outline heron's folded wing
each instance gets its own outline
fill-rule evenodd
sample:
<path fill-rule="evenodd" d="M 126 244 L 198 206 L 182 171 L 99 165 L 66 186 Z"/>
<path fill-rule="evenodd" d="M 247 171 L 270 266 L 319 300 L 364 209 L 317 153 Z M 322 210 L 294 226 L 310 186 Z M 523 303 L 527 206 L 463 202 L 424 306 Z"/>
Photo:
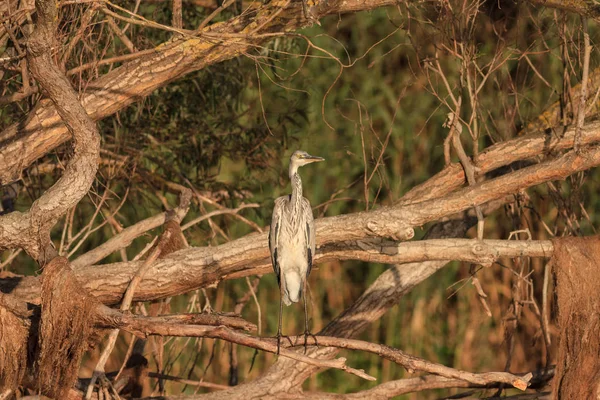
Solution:
<path fill-rule="evenodd" d="M 269 245 L 271 257 L 272 265 L 279 284 L 280 284 L 280 269 L 278 257 L 278 253 L 279 235 L 281 223 L 282 218 L 286 200 L 285 195 L 276 199 L 272 217 L 271 225 L 269 233 Z"/>
<path fill-rule="evenodd" d="M 307 279 L 310 274 L 312 267 L 313 259 L 315 255 L 316 245 L 315 234 L 314 219 L 312 210 L 309 200 L 303 197 L 303 216 L 305 220 L 306 228 L 306 232 L 307 254 L 308 267 L 306 275 Z"/>

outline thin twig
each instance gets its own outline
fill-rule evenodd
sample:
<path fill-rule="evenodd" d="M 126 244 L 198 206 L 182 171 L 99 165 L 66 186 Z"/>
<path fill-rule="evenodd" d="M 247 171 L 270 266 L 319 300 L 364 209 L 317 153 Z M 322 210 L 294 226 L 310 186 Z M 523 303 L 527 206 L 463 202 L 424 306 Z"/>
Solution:
<path fill-rule="evenodd" d="M 587 96 L 587 90 L 589 75 L 589 69 L 591 49 L 587 17 L 581 16 L 584 44 L 584 51 L 583 68 L 581 86 L 579 97 L 579 101 L 577 119 L 577 123 L 574 147 L 575 151 L 579 152 L 581 148 L 581 141 L 582 129 L 584 125 Z"/>
<path fill-rule="evenodd" d="M 134 45 L 124 32 L 121 30 L 115 21 L 111 16 L 106 16 L 106 20 L 109 26 L 129 51 L 131 53 L 136 53 L 137 51 Z"/>

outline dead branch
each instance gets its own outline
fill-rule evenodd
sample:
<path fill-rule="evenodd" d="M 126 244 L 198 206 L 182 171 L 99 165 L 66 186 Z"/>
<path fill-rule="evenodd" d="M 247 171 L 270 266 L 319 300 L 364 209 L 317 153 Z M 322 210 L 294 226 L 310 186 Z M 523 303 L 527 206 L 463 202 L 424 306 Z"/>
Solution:
<path fill-rule="evenodd" d="M 346 394 L 320 393 L 306 392 L 296 398 L 301 399 L 329 399 L 333 400 L 370 399 L 388 399 L 405 394 L 419 392 L 426 390 L 453 388 L 483 388 L 488 389 L 498 387 L 503 387 L 503 384 L 498 384 L 476 385 L 457 379 L 448 378 L 434 375 L 427 375 L 414 378 L 401 379 L 383 383 L 373 388 L 358 392 Z M 189 396 L 180 400 L 194 400 L 194 396 Z M 553 375 L 546 375 L 542 377 L 547 380 Z"/>
<path fill-rule="evenodd" d="M 574 147 L 577 152 L 581 146 L 581 129 L 584 125 L 588 92 L 589 69 L 591 49 L 587 17 L 581 16 L 584 41 L 584 51 L 583 64 L 582 79 L 580 85 L 579 102 L 577 110 L 577 118 L 576 125 L 577 129 L 575 137 L 575 143 Z"/>
<path fill-rule="evenodd" d="M 178 207 L 174 210 L 165 212 L 143 220 L 129 227 L 124 229 L 118 234 L 99 246 L 73 260 L 72 265 L 75 269 L 96 263 L 111 254 L 121 249 L 128 247 L 132 242 L 136 238 L 151 230 L 163 225 L 167 220 L 170 213 L 175 212 L 182 218 L 187 214 L 187 208 Z"/>
<path fill-rule="evenodd" d="M 132 299 L 136 289 L 143 276 L 149 268 L 159 256 L 170 240 L 171 236 L 171 231 L 165 231 L 161 235 L 157 245 L 135 273 L 131 280 L 123 297 L 120 308 L 121 311 L 128 311 L 131 305 Z M 120 329 L 113 329 L 110 333 L 107 343 L 96 365 L 87 390 L 85 399 L 89 400 L 91 398 L 97 378 L 104 375 L 104 367 L 115 345 Z"/>
<path fill-rule="evenodd" d="M 134 45 L 124 32 L 120 29 L 118 25 L 113 18 L 109 15 L 107 15 L 106 20 L 108 24 L 113 31 L 119 38 L 127 48 L 131 54 L 138 52 Z"/>
<path fill-rule="evenodd" d="M 167 217 L 164 232 L 161 234 L 157 244 L 143 263 L 136 272 L 132 278 L 123 297 L 120 307 L 120 311 L 127 312 L 131 305 L 135 291 L 140 282 L 150 267 L 161 255 L 165 255 L 175 250 L 181 249 L 181 242 L 186 240 L 183 237 L 179 238 L 181 231 L 179 224 L 189 209 L 192 193 L 190 189 L 182 192 L 178 209 L 181 213 L 171 211 Z M 101 376 L 104 376 L 104 367 L 115 345 L 120 329 L 112 329 L 107 343 L 99 360 L 96 365 L 86 393 L 86 399 L 91 399 L 96 379 Z"/>
<path fill-rule="evenodd" d="M 360 241 L 329 244 L 321 247 L 322 257 L 319 262 L 335 259 L 344 260 L 351 259 L 364 261 L 390 264 L 439 260 L 455 260 L 485 265 L 489 265 L 503 257 L 511 258 L 524 256 L 531 257 L 550 257 L 554 249 L 551 241 L 478 240 L 472 239 L 438 239 L 408 242 L 398 242 L 374 239 Z"/>
<path fill-rule="evenodd" d="M 344 394 L 324 392 L 304 392 L 286 395 L 290 398 L 298 400 L 310 399 L 339 400 L 369 399 L 374 400 L 385 400 L 406 394 L 427 390 L 457 388 L 481 388 L 481 386 L 470 384 L 464 381 L 432 375 L 427 375 L 421 377 L 397 380 L 383 383 L 372 388 L 354 393 L 348 393 Z M 201 400 L 209 398 L 207 394 L 199 394 L 197 395 L 189 395 L 163 396 L 159 400 Z M 221 399 L 227 398 L 230 399 L 247 398 L 240 393 L 235 393 L 229 388 L 225 388 L 229 390 L 225 393 L 212 393 L 210 398 Z M 282 394 L 266 394 L 260 399 L 280 399 Z M 156 397 L 147 397 L 140 400 L 156 400 Z M 486 388 L 498 387 L 500 385 L 487 385 Z"/>

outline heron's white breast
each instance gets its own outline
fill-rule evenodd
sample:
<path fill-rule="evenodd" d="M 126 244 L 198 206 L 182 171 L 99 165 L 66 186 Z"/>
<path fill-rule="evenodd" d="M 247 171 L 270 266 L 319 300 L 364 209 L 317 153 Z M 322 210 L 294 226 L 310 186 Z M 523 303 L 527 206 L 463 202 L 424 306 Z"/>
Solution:
<path fill-rule="evenodd" d="M 280 267 L 283 273 L 287 270 L 296 270 L 301 276 L 305 276 L 308 267 L 307 252 L 308 244 L 303 230 L 299 229 L 294 233 L 289 225 L 281 228 L 284 229 L 289 230 L 287 235 L 280 233 L 280 238 L 278 250 L 279 254 Z"/>

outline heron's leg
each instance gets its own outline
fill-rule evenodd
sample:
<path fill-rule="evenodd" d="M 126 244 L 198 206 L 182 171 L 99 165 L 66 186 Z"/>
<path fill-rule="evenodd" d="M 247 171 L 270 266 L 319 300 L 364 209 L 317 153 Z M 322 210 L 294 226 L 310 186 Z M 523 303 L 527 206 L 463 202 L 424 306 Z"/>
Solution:
<path fill-rule="evenodd" d="M 308 336 L 310 336 L 314 339 L 315 346 L 318 346 L 317 340 L 315 335 L 312 334 L 309 329 L 308 318 L 307 302 L 306 299 L 307 291 L 306 293 L 307 283 L 305 279 L 303 290 L 304 314 L 305 318 L 305 326 L 304 339 L 305 337 L 304 346 L 304 352 L 306 355 L 307 349 L 307 342 Z"/>
<path fill-rule="evenodd" d="M 279 355 L 280 351 L 280 344 L 282 333 L 282 323 L 283 303 L 283 299 L 282 288 L 280 284 L 280 297 L 279 318 L 278 324 L 277 341 L 277 355 Z"/>
<path fill-rule="evenodd" d="M 281 286 L 280 287 L 280 303 L 279 314 L 278 331 L 276 336 L 277 340 L 277 354 L 278 356 L 280 352 L 280 348 L 281 338 L 283 337 L 287 339 L 292 348 L 293 344 L 291 340 L 288 336 L 282 335 L 282 325 L 283 303 L 283 290 Z"/>

